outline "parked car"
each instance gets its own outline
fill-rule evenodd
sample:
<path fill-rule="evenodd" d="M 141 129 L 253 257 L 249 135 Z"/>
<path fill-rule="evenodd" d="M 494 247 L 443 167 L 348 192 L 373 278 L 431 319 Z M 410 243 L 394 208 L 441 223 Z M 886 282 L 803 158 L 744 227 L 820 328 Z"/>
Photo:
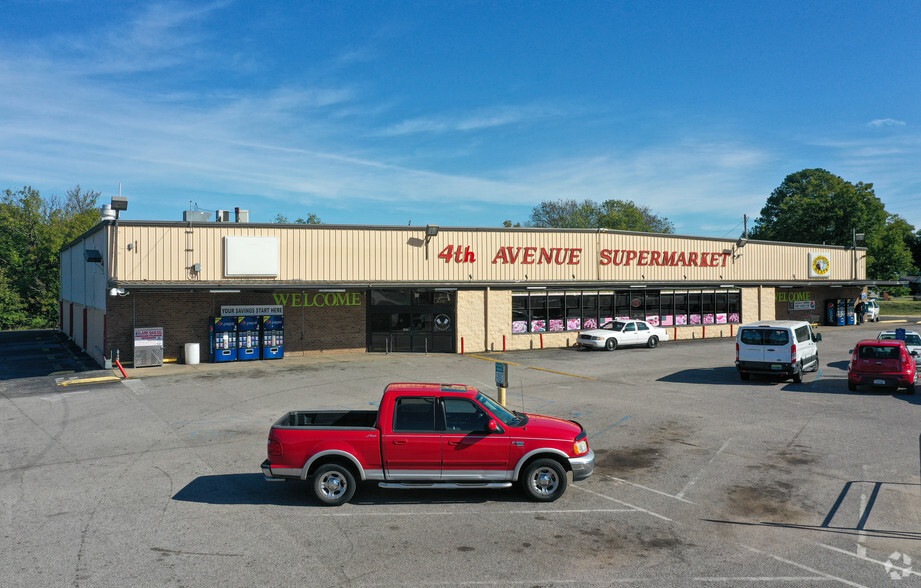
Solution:
<path fill-rule="evenodd" d="M 751 374 L 762 374 L 783 379 L 791 378 L 796 383 L 801 383 L 804 371 L 819 371 L 819 357 L 817 343 L 821 341 L 821 334 L 814 332 L 811 324 L 803 321 L 763 321 L 741 326 L 737 335 L 735 364 L 742 380 L 748 380 Z"/>
<path fill-rule="evenodd" d="M 855 391 L 859 385 L 874 386 L 882 386 L 899 388 L 904 387 L 908 394 L 914 394 L 917 381 L 917 352 L 910 354 L 904 341 L 892 339 L 884 340 L 860 340 L 853 350 L 848 372 L 848 390 Z"/>
<path fill-rule="evenodd" d="M 873 299 L 866 300 L 866 312 L 864 318 L 866 322 L 879 322 L 880 309 L 877 300 Z"/>
<path fill-rule="evenodd" d="M 474 388 L 465 385 L 409 383 L 393 383 L 386 387 L 377 410 L 290 411 L 277 420 L 268 434 L 267 459 L 260 465 L 266 480 L 311 480 L 312 491 L 322 505 L 335 506 L 349 502 L 359 481 L 376 480 L 382 488 L 429 489 L 509 488 L 517 483 L 532 500 L 547 502 L 556 500 L 565 493 L 569 472 L 574 483 L 589 477 L 594 471 L 594 452 L 589 448 L 587 433 L 577 421 L 511 411 Z"/>
<path fill-rule="evenodd" d="M 615 320 L 604 324 L 601 328 L 580 332 L 575 343 L 580 347 L 590 349 L 605 349 L 611 352 L 620 346 L 631 345 L 644 345 L 650 348 L 656 348 L 659 342 L 668 341 L 668 332 L 663 328 L 654 326 L 643 320 Z"/>
<path fill-rule="evenodd" d="M 914 331 L 905 331 L 905 342 L 908 349 L 909 353 L 915 356 L 916 363 L 921 360 L 921 335 Z M 892 340 L 896 339 L 896 333 L 893 329 L 888 331 L 883 331 L 878 334 L 877 338 L 881 340 Z"/>

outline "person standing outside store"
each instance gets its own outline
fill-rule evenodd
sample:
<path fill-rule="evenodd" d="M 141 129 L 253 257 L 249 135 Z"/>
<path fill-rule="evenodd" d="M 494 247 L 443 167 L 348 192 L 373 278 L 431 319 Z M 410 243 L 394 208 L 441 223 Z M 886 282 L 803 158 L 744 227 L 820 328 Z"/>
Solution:
<path fill-rule="evenodd" d="M 855 306 L 855 311 L 857 315 L 857 323 L 861 325 L 864 321 L 864 319 L 866 312 L 866 304 L 862 299 L 857 302 Z"/>

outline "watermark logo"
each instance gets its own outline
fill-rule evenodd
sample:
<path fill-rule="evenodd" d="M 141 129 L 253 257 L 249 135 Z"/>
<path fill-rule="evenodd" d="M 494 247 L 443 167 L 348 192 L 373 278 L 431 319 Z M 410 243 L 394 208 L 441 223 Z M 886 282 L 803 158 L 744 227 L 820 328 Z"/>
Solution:
<path fill-rule="evenodd" d="M 898 580 L 909 577 L 912 573 L 912 559 L 906 554 L 895 551 L 889 557 L 883 566 L 891 579 Z"/>

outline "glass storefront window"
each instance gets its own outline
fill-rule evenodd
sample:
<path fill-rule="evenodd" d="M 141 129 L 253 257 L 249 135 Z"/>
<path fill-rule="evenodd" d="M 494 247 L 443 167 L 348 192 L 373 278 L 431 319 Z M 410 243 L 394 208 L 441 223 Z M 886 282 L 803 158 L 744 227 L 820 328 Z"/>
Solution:
<path fill-rule="evenodd" d="M 553 332 L 563 331 L 565 329 L 564 312 L 563 303 L 564 305 L 564 295 L 561 293 L 549 293 L 547 296 L 548 319 L 547 330 Z"/>
<path fill-rule="evenodd" d="M 737 290 L 710 290 L 666 291 L 638 289 L 616 291 L 516 292 L 512 294 L 512 334 L 575 331 L 598 328 L 615 318 L 644 320 L 655 326 L 671 327 L 676 326 L 739 323 L 741 316 L 741 292 Z M 430 317 L 413 315 L 412 321 L 432 321 Z M 395 315 L 392 320 L 400 322 L 400 318 Z"/>

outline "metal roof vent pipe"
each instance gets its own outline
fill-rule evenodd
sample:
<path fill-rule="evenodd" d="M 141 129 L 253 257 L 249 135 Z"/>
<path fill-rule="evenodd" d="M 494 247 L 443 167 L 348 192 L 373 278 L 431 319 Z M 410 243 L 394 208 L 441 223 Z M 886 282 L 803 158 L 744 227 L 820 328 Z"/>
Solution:
<path fill-rule="evenodd" d="M 116 211 L 111 208 L 113 207 L 109 204 L 104 204 L 101 208 L 101 213 L 100 222 L 114 221 L 116 218 Z"/>

